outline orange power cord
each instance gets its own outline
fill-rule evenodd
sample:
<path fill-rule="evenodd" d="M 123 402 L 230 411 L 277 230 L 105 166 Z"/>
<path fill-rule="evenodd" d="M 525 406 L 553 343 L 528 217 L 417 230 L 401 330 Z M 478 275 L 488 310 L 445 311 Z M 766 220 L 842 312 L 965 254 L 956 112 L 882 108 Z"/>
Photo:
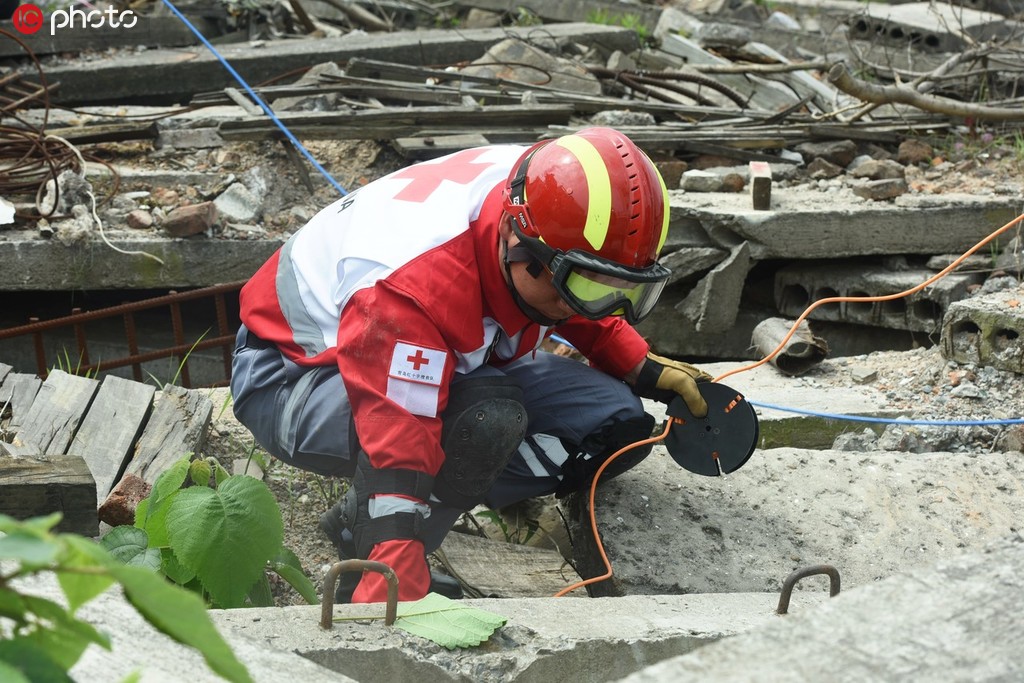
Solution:
<path fill-rule="evenodd" d="M 942 270 L 918 285 L 905 291 L 888 295 L 872 296 L 840 296 L 823 298 L 812 302 L 794 322 L 789 331 L 772 352 L 760 360 L 751 364 L 733 369 L 718 376 L 713 381 L 717 382 L 729 376 L 753 369 L 771 360 L 782 350 L 801 324 L 814 309 L 825 304 L 847 302 L 878 302 L 889 301 L 910 296 L 924 289 L 956 269 L 962 262 L 1000 235 L 1024 221 L 1024 214 L 1021 214 L 984 238 Z M 679 418 L 667 417 L 665 428 L 661 434 L 644 439 L 628 445 L 613 453 L 596 471 L 590 486 L 588 507 L 591 527 L 600 556 L 606 568 L 606 572 L 600 576 L 586 579 L 571 585 L 555 593 L 553 597 L 561 597 L 577 589 L 611 578 L 613 571 L 598 530 L 595 507 L 596 489 L 600 477 L 608 465 L 624 453 L 639 446 L 660 442 L 666 438 L 673 424 L 677 422 Z"/>

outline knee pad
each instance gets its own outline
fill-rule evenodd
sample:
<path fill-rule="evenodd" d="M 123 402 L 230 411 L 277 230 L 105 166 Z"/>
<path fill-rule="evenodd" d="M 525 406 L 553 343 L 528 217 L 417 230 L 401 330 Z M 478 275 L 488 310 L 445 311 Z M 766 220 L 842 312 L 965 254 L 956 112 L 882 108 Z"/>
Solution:
<path fill-rule="evenodd" d="M 433 493 L 442 502 L 467 511 L 480 503 L 516 451 L 526 434 L 527 418 L 522 389 L 513 379 L 503 376 L 492 376 L 466 379 L 452 385 L 447 407 L 442 416 L 442 434 L 441 445 L 445 455 L 445 460 L 435 480 Z"/>
<path fill-rule="evenodd" d="M 556 497 L 561 498 L 575 491 L 590 485 L 593 475 L 607 459 L 624 447 L 650 437 L 655 424 L 655 418 L 646 413 L 639 417 L 617 421 L 584 439 L 580 445 L 576 456 L 568 459 L 562 469 L 563 479 L 556 492 Z M 630 449 L 618 456 L 603 472 L 601 480 L 606 481 L 627 471 L 643 461 L 653 451 L 653 442 Z"/>

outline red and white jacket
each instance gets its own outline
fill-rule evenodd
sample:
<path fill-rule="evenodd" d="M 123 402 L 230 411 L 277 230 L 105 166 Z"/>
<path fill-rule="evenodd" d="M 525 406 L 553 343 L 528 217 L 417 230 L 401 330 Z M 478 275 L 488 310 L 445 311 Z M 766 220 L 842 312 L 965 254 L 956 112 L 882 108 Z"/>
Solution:
<path fill-rule="evenodd" d="M 257 271 L 241 292 L 241 320 L 256 336 L 276 344 L 284 355 L 302 366 L 337 364 L 344 380 L 359 440 L 375 468 L 407 468 L 435 475 L 443 462 L 440 415 L 447 404 L 449 383 L 455 373 L 468 373 L 485 364 L 497 366 L 535 352 L 550 330 L 530 321 L 516 305 L 507 286 L 500 257 L 498 225 L 502 217 L 501 194 L 505 179 L 525 148 L 518 146 L 494 146 L 470 149 L 403 169 L 373 182 L 324 208 Z M 620 317 L 593 321 L 575 315 L 556 330 L 588 358 L 593 366 L 621 378 L 643 360 L 649 345 Z M 378 544 L 370 558 L 386 562 L 418 550 L 421 565 L 409 576 L 400 575 L 400 600 L 417 599 L 426 593 L 429 581 L 419 541 L 394 541 Z M 365 579 L 355 597 L 359 601 Z"/>

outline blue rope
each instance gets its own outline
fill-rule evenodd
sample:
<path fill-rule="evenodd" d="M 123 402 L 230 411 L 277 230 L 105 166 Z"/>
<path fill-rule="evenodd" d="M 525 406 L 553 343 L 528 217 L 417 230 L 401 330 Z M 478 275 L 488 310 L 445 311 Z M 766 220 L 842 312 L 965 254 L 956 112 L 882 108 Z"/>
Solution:
<path fill-rule="evenodd" d="M 845 421 L 926 426 L 979 426 L 1024 424 L 1024 418 L 951 421 L 938 420 L 934 421 L 924 420 L 912 420 L 900 418 L 884 418 L 838 414 L 799 409 L 747 400 L 753 406 L 781 411 Z M 549 338 L 559 343 L 572 347 L 570 343 L 563 338 L 555 334 L 551 334 Z"/>
<path fill-rule="evenodd" d="M 837 414 L 792 408 L 765 403 L 748 401 L 753 406 L 800 414 L 815 416 L 839 420 L 879 423 L 932 426 L 975 426 L 1024 424 L 1024 418 L 948 421 L 938 420 L 934 421 L 922 420 L 914 420 L 899 418 L 885 418 Z"/>
<path fill-rule="evenodd" d="M 321 165 L 283 123 L 267 104 L 259 97 L 242 77 L 231 65 L 201 33 L 169 0 L 163 0 L 164 4 L 187 26 L 224 66 L 228 71 L 294 145 L 327 180 L 344 196 L 348 193 Z"/>

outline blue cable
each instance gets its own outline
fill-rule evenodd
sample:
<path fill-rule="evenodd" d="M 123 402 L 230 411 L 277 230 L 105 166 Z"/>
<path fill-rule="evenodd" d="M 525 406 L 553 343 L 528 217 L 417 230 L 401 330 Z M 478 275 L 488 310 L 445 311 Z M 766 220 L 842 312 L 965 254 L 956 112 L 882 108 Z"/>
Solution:
<path fill-rule="evenodd" d="M 234 78 L 246 91 L 294 145 L 327 180 L 344 196 L 348 193 L 321 165 L 283 123 L 272 110 L 253 90 L 243 78 L 187 18 L 168 0 L 163 0 L 164 4 L 187 26 L 223 65 Z"/>
<path fill-rule="evenodd" d="M 912 420 L 900 418 L 883 418 L 837 414 L 800 409 L 747 400 L 752 406 L 793 413 L 846 421 L 894 424 L 928 426 L 976 426 L 1024 424 L 1024 418 L 947 421 Z M 573 348 L 571 344 L 563 338 L 555 334 L 551 334 L 549 338 L 557 342 Z"/>
<path fill-rule="evenodd" d="M 975 426 L 1024 424 L 1024 418 L 945 421 L 912 420 L 900 418 L 883 418 L 837 414 L 792 408 L 747 400 L 752 406 L 840 420 L 894 424 L 933 426 Z"/>

